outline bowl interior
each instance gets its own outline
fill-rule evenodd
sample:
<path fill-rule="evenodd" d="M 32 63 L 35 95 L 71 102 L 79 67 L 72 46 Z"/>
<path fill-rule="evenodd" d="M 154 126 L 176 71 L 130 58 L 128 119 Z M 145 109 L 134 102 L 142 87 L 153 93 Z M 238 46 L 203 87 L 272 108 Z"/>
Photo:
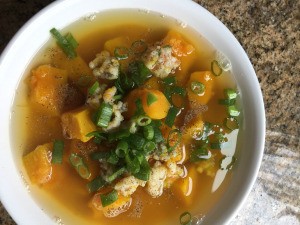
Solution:
<path fill-rule="evenodd" d="M 245 200 L 255 180 L 262 157 L 264 144 L 265 118 L 263 102 L 259 84 L 252 66 L 245 52 L 236 39 L 226 27 L 210 13 L 195 3 L 189 0 L 176 2 L 176 4 L 170 0 L 133 0 L 129 1 L 117 0 L 106 1 L 88 0 L 67 0 L 54 2 L 31 19 L 16 35 L 1 55 L 0 64 L 0 83 L 2 92 L 0 99 L 2 105 L 0 113 L 0 120 L 2 137 L 0 141 L 1 152 L 0 163 L 1 167 L 0 174 L 1 178 L 0 193 L 1 201 L 18 224 L 54 224 L 53 220 L 37 205 L 28 192 L 22 176 L 13 159 L 12 148 L 13 135 L 10 131 L 10 117 L 12 104 L 16 89 L 24 71 L 34 55 L 49 38 L 49 30 L 53 27 L 61 29 L 80 18 L 95 12 L 112 9 L 135 8 L 157 12 L 174 18 L 192 28 L 203 36 L 213 44 L 215 48 L 222 52 L 231 60 L 234 77 L 241 92 L 243 113 L 243 129 L 240 136 L 240 143 L 241 152 L 230 184 L 225 194 L 211 212 L 207 214 L 203 224 L 224 224 L 232 218 Z"/>

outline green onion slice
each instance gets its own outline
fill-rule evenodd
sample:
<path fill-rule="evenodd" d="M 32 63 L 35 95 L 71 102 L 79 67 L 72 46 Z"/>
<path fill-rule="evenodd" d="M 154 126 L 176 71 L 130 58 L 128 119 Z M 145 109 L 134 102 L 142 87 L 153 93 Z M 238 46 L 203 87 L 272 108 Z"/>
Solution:
<path fill-rule="evenodd" d="M 50 32 L 54 37 L 56 39 L 57 43 L 59 46 L 64 52 L 68 57 L 69 58 L 75 58 L 77 55 L 74 47 L 74 43 L 70 43 L 56 28 L 52 28 L 50 31 Z"/>
<path fill-rule="evenodd" d="M 130 48 L 133 54 L 142 54 L 146 52 L 148 48 L 148 46 L 146 42 L 142 40 L 136 40 L 138 41 L 134 41 L 131 46 L 131 48 Z"/>
<path fill-rule="evenodd" d="M 175 121 L 176 117 L 180 111 L 180 109 L 176 108 L 178 107 L 172 106 L 169 110 L 167 116 L 165 120 L 165 124 L 170 127 L 172 127 Z"/>
<path fill-rule="evenodd" d="M 135 177 L 141 180 L 148 181 L 150 177 L 150 174 L 151 170 L 150 166 L 148 162 L 145 158 L 144 156 L 142 163 L 141 161 L 140 170 L 139 172 L 134 174 Z"/>
<path fill-rule="evenodd" d="M 54 164 L 61 164 L 63 159 L 64 142 L 60 140 L 55 140 L 53 145 L 52 158 L 51 162 Z"/>
<path fill-rule="evenodd" d="M 236 118 L 230 117 L 226 118 L 225 117 L 224 123 L 225 127 L 232 131 L 236 129 L 239 129 L 239 124 Z"/>
<path fill-rule="evenodd" d="M 140 116 L 139 116 L 136 121 L 139 126 L 146 126 L 150 124 L 152 120 L 151 119 L 150 117 L 146 116 L 142 116 L 144 115 Z"/>
<path fill-rule="evenodd" d="M 133 157 L 133 159 L 131 158 L 129 154 L 128 154 L 125 156 L 125 160 L 127 168 L 128 171 L 133 174 L 138 173 L 140 170 L 140 162 L 138 158 L 139 157 Z"/>
<path fill-rule="evenodd" d="M 237 98 L 237 91 L 233 89 L 229 88 L 224 90 L 225 95 L 228 100 L 232 100 Z"/>
<path fill-rule="evenodd" d="M 88 89 L 88 93 L 91 95 L 94 95 L 96 91 L 99 87 L 100 86 L 98 81 L 97 81 Z"/>
<path fill-rule="evenodd" d="M 111 142 L 118 140 L 122 140 L 121 139 L 129 137 L 131 133 L 130 132 L 128 129 L 121 129 L 119 130 L 108 134 L 108 141 Z"/>
<path fill-rule="evenodd" d="M 128 143 L 126 141 L 122 140 L 120 141 L 119 141 L 115 150 L 116 155 L 120 158 L 124 158 L 125 156 L 128 152 Z"/>
<path fill-rule="evenodd" d="M 180 217 L 180 224 L 183 225 L 191 225 L 192 221 L 192 217 L 191 213 L 187 212 L 185 212 L 181 214 Z"/>
<path fill-rule="evenodd" d="M 82 157 L 74 153 L 72 153 L 69 158 L 69 160 L 71 164 L 76 170 L 77 172 L 82 178 L 87 179 L 91 176 L 91 174 Z"/>
<path fill-rule="evenodd" d="M 73 48 L 76 49 L 79 45 L 79 44 L 76 40 L 71 33 L 67 33 L 67 35 L 65 37 L 66 39 Z"/>
<path fill-rule="evenodd" d="M 116 200 L 117 202 L 118 196 L 118 192 L 115 190 L 112 191 L 106 194 L 100 194 L 101 202 L 103 207 L 105 207 L 115 202 Z"/>
<path fill-rule="evenodd" d="M 211 153 L 208 149 L 206 144 L 203 145 L 193 150 L 190 156 L 190 161 L 193 162 L 197 162 L 197 161 L 209 159 L 211 157 Z"/>
<path fill-rule="evenodd" d="M 153 126 L 149 125 L 143 127 L 143 131 L 144 137 L 148 140 L 152 140 L 154 137 L 154 130 Z"/>
<path fill-rule="evenodd" d="M 223 170 L 231 170 L 236 161 L 236 157 L 235 156 L 229 157 L 231 156 L 224 156 L 220 161 L 220 169 Z M 230 163 L 227 161 L 230 159 L 231 157 L 231 159 Z M 225 164 L 225 166 L 222 165 Z"/>
<path fill-rule="evenodd" d="M 126 168 L 124 167 L 123 167 L 119 169 L 112 174 L 106 178 L 106 181 L 109 183 L 113 182 L 113 181 L 122 175 L 126 172 Z"/>
<path fill-rule="evenodd" d="M 211 72 L 214 74 L 212 75 L 219 76 L 222 74 L 223 70 L 218 62 L 218 61 L 215 60 L 211 62 Z"/>
<path fill-rule="evenodd" d="M 239 116 L 240 112 L 236 107 L 235 105 L 230 105 L 232 106 L 228 106 L 228 113 L 231 117 L 235 117 Z"/>
<path fill-rule="evenodd" d="M 146 153 L 148 154 L 155 150 L 156 149 L 156 145 L 155 142 L 151 141 L 147 141 L 149 142 L 146 142 L 143 148 Z"/>
<path fill-rule="evenodd" d="M 95 192 L 97 191 L 106 185 L 106 181 L 100 176 L 97 177 L 92 180 L 92 181 L 87 184 L 87 188 L 90 194 L 91 193 Z"/>
<path fill-rule="evenodd" d="M 141 135 L 134 133 L 136 134 L 131 134 L 128 139 L 130 145 L 137 149 L 142 149 L 146 141 Z"/>
<path fill-rule="evenodd" d="M 129 56 L 129 52 L 128 48 L 124 47 L 116 47 L 114 51 L 114 56 L 119 60 L 124 60 L 128 58 Z"/>
<path fill-rule="evenodd" d="M 118 163 L 119 159 L 118 155 L 113 151 L 111 151 L 109 157 L 107 158 L 107 162 L 113 165 L 116 165 Z"/>
<path fill-rule="evenodd" d="M 203 83 L 196 81 L 192 81 L 194 82 L 191 82 L 190 88 L 192 92 L 198 95 L 203 95 L 205 91 L 205 85 Z"/>
<path fill-rule="evenodd" d="M 152 93 L 148 93 L 147 98 L 147 105 L 150 106 L 151 105 L 159 99 L 153 94 Z"/>
<path fill-rule="evenodd" d="M 112 105 L 108 104 L 110 103 L 102 102 L 97 112 L 96 118 L 96 122 L 97 126 L 103 127 L 103 128 L 107 127 L 112 117 L 113 111 Z"/>

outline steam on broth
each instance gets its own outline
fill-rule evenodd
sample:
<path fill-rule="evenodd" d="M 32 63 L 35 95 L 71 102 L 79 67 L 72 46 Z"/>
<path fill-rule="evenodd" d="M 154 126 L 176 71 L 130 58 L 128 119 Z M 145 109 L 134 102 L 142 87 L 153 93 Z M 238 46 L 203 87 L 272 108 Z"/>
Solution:
<path fill-rule="evenodd" d="M 222 195 L 230 178 L 229 171 L 234 163 L 239 111 L 236 106 L 237 92 L 230 72 L 216 60 L 216 50 L 202 37 L 191 29 L 172 19 L 157 14 L 131 10 L 103 12 L 81 19 L 60 32 L 62 36 L 74 44 L 75 55 L 68 55 L 57 44 L 54 38 L 50 39 L 34 58 L 28 67 L 17 91 L 12 116 L 12 131 L 15 138 L 16 158 L 27 180 L 33 196 L 51 216 L 66 224 L 179 224 L 180 215 L 187 211 L 200 219 L 210 210 Z M 225 178 L 220 181 L 217 174 L 223 174 Z M 56 30 L 52 30 L 57 38 Z"/>

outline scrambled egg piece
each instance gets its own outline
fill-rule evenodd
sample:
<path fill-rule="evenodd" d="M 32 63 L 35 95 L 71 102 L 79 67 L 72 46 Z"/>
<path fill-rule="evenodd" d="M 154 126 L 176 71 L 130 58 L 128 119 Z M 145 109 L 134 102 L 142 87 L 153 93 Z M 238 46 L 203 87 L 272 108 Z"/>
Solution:
<path fill-rule="evenodd" d="M 167 168 L 157 161 L 151 169 L 150 177 L 148 181 L 147 180 L 146 190 L 150 196 L 151 195 L 154 198 L 156 198 L 162 195 L 163 194 L 164 182 L 166 180 L 167 176 Z"/>
<path fill-rule="evenodd" d="M 145 187 L 144 186 L 146 185 L 146 181 L 140 180 L 136 178 L 133 176 L 129 176 L 122 179 L 115 185 L 114 189 L 116 190 L 124 196 L 126 197 L 132 195 L 136 190 L 139 186 Z"/>
<path fill-rule="evenodd" d="M 104 79 L 113 80 L 118 78 L 119 74 L 119 67 L 120 65 L 118 61 L 115 57 L 109 55 L 111 54 L 107 51 L 102 51 L 101 53 L 97 54 L 95 59 L 89 63 L 89 67 L 93 70 L 93 74 L 97 77 L 103 78 Z"/>

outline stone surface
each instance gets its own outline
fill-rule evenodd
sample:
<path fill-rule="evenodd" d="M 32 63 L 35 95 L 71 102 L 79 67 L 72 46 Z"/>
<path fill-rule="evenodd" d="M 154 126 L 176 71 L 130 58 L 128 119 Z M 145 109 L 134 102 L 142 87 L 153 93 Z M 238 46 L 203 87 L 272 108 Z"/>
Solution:
<path fill-rule="evenodd" d="M 229 28 L 243 46 L 255 68 L 263 93 L 267 119 L 267 127 L 265 153 L 257 181 L 246 203 L 230 225 L 258 225 L 262 224 L 267 225 L 300 225 L 300 219 L 300 99 L 300 0 L 255 0 L 251 1 L 237 0 L 194 0 L 217 17 Z M 13 35 L 21 26 L 28 19 L 51 1 L 47 0 L 0 0 L 0 53 Z M 5 225 L 15 224 L 1 204 L 0 207 L 0 224 Z"/>

